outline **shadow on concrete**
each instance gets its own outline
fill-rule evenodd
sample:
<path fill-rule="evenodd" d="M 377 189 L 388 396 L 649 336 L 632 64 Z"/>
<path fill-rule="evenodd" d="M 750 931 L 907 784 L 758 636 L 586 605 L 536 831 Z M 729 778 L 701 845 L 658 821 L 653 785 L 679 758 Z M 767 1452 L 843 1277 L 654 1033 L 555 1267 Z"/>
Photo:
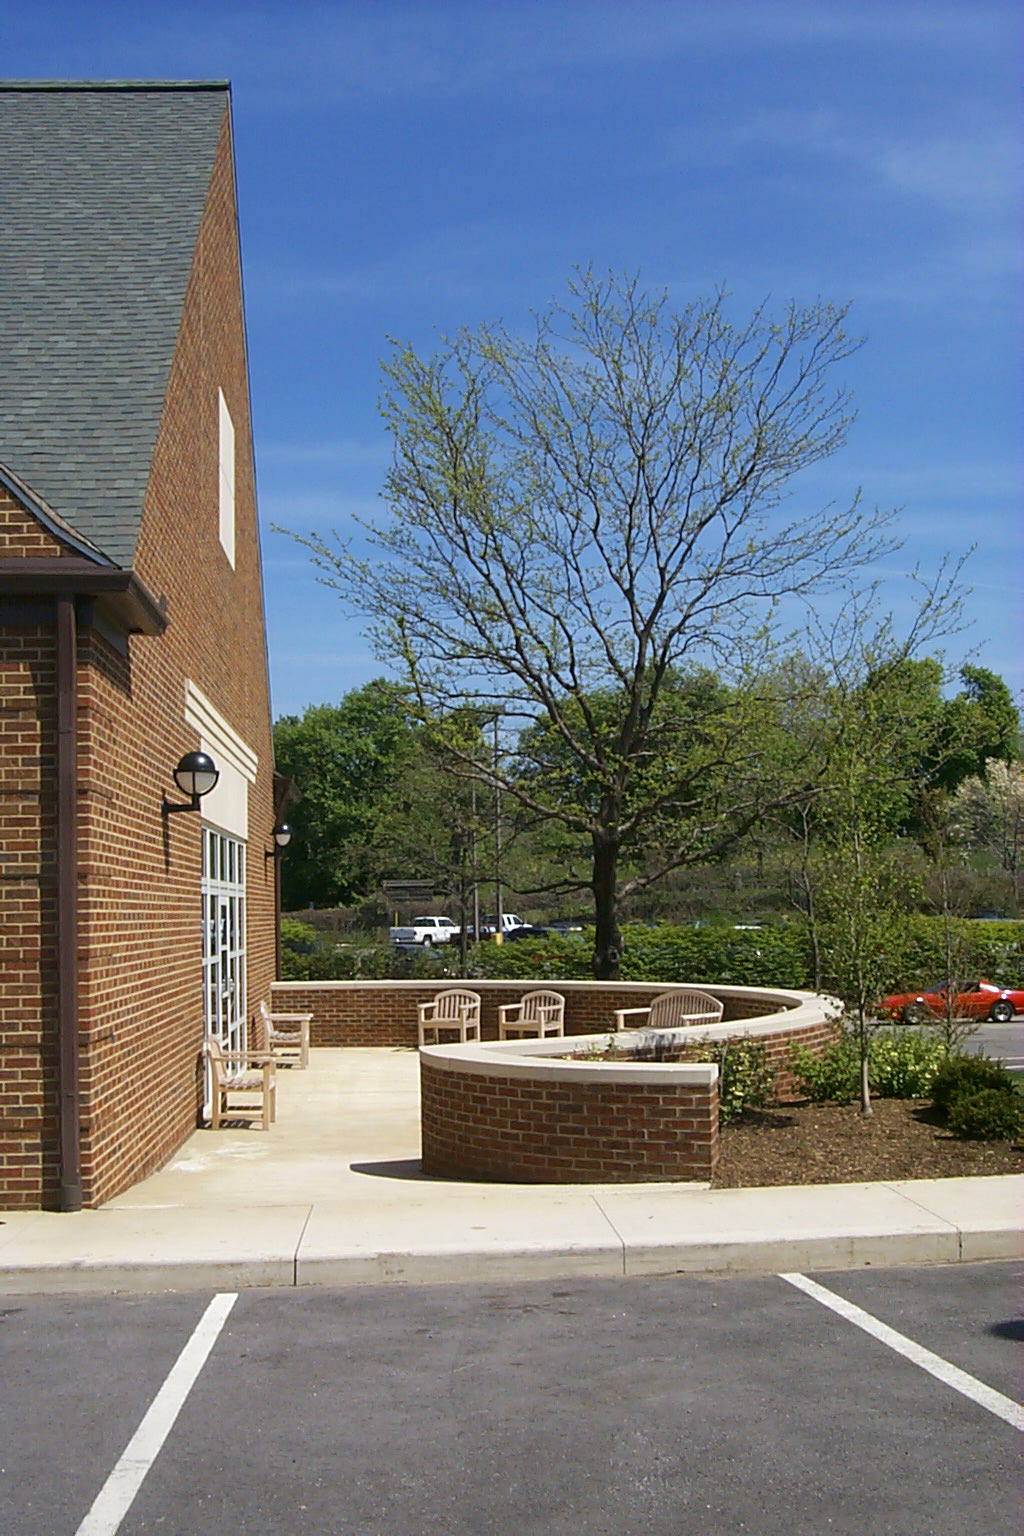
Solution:
<path fill-rule="evenodd" d="M 349 1164 L 352 1172 L 378 1177 L 396 1179 L 427 1181 L 427 1177 L 423 1174 L 420 1158 L 399 1160 Z"/>

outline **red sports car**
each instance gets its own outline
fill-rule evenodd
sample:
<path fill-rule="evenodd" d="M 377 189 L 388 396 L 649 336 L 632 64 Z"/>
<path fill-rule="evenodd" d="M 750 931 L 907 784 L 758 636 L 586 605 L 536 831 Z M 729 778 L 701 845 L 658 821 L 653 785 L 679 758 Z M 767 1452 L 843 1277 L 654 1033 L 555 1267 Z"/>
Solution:
<path fill-rule="evenodd" d="M 950 997 L 952 993 L 952 1018 L 989 1019 L 996 1022 L 1005 1022 L 1024 1011 L 1024 989 L 1003 988 L 987 980 L 945 982 L 924 988 L 920 991 L 889 995 L 878 1004 L 879 1015 L 902 1019 L 906 1023 L 929 1023 L 948 1016 Z"/>

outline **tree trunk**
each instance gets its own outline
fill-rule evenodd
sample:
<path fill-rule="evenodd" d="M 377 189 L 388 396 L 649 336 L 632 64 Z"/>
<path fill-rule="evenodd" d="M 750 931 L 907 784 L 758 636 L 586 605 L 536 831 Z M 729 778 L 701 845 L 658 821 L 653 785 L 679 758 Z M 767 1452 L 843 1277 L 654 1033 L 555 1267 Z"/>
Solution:
<path fill-rule="evenodd" d="M 861 1113 L 867 1117 L 873 1114 L 870 1091 L 870 1064 L 868 1026 L 864 1008 L 862 1003 L 858 1009 L 858 1036 L 860 1052 L 860 1089 Z"/>
<path fill-rule="evenodd" d="M 617 872 L 619 849 L 617 841 L 595 835 L 593 841 L 592 889 L 594 898 L 596 931 L 592 965 L 595 980 L 619 980 L 621 957 L 621 937 L 617 917 Z"/>

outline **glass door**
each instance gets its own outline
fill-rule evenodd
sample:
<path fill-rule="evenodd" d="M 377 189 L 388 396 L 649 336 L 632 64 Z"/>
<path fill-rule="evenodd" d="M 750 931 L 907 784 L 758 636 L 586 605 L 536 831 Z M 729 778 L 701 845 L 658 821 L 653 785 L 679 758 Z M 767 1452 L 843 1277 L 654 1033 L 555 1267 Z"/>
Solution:
<path fill-rule="evenodd" d="M 219 1040 L 225 1050 L 238 1051 L 246 1048 L 245 879 L 245 849 L 241 842 L 211 828 L 203 827 L 202 888 L 204 1022 L 205 1033 Z"/>

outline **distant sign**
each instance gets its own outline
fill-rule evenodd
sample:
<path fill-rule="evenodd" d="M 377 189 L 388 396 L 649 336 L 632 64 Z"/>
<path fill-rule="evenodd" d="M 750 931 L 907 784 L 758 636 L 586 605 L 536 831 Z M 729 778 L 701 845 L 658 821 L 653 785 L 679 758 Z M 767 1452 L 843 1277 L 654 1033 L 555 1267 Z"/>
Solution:
<path fill-rule="evenodd" d="M 398 901 L 414 901 L 429 900 L 433 895 L 433 882 L 429 880 L 424 881 L 408 880 L 383 881 L 383 890 L 386 895 Z"/>

